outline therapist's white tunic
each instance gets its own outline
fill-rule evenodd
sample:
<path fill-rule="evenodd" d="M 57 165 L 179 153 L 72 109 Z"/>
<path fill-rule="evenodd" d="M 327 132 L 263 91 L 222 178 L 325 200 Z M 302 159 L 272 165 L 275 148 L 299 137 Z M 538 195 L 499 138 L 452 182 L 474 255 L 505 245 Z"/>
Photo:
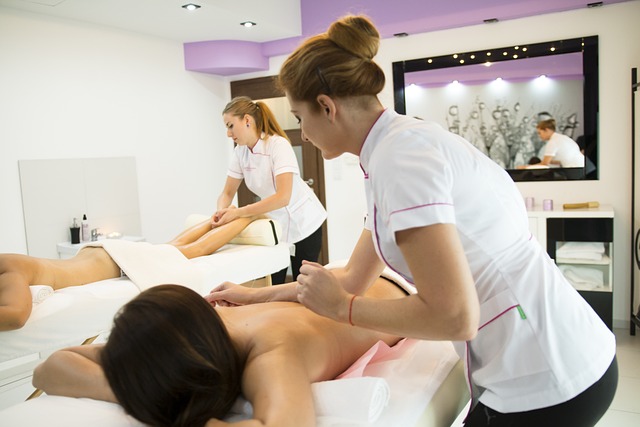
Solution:
<path fill-rule="evenodd" d="M 518 412 L 550 406 L 569 400 L 585 390 L 603 375 L 615 356 L 615 337 L 587 303 L 570 285 L 530 232 L 523 199 L 515 184 L 505 171 L 459 136 L 448 132 L 438 125 L 414 119 L 386 110 L 372 128 L 361 150 L 360 159 L 365 176 L 368 205 L 367 228 L 371 229 L 378 254 L 385 263 L 413 284 L 413 278 L 395 241 L 395 231 L 441 223 L 451 223 L 456 225 L 475 283 L 481 306 L 479 333 L 475 339 L 467 343 L 455 343 L 459 355 L 467 362 L 475 398 L 499 412 Z"/>
<path fill-rule="evenodd" d="M 244 179 L 247 188 L 262 199 L 270 196 L 276 193 L 276 176 L 285 173 L 293 173 L 293 181 L 291 198 L 287 206 L 268 213 L 267 216 L 278 221 L 282 228 L 282 240 L 291 243 L 296 243 L 309 236 L 321 226 L 327 216 L 325 209 L 313 191 L 301 178 L 297 160 L 290 142 L 283 137 L 275 135 L 259 140 L 252 150 L 245 146 L 236 146 L 229 165 L 228 176 L 238 179 Z"/>

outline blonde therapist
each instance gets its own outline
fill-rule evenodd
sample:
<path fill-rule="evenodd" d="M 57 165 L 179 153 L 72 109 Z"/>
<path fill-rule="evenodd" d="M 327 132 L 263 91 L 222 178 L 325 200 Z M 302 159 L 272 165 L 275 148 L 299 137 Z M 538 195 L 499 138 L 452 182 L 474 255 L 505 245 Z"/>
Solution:
<path fill-rule="evenodd" d="M 385 74 L 373 60 L 379 47 L 379 32 L 366 17 L 352 16 L 334 22 L 326 33 L 308 39 L 284 62 L 278 79 L 301 126 L 303 137 L 320 149 L 327 160 L 348 152 L 359 156 L 364 175 L 369 215 L 364 230 L 344 270 L 328 270 L 316 263 L 303 263 L 297 284 L 253 291 L 225 285 L 213 291 L 206 299 L 219 304 L 244 304 L 263 300 L 296 299 L 317 313 L 353 325 L 420 339 L 451 340 L 465 364 L 472 391 L 473 406 L 465 421 L 465 427 L 492 426 L 594 426 L 608 408 L 616 391 L 618 377 L 614 336 L 584 299 L 574 290 L 528 229 L 528 220 L 522 196 L 506 172 L 463 139 L 436 124 L 403 116 L 383 107 L 376 96 L 385 85 Z M 395 300 L 373 300 L 361 295 L 387 265 L 415 286 L 416 294 Z"/>
<path fill-rule="evenodd" d="M 230 163 L 226 182 L 217 202 L 217 210 L 212 217 L 212 223 L 214 227 L 227 223 L 239 217 L 252 217 L 263 214 L 277 220 L 282 229 L 282 240 L 294 244 L 294 252 L 291 257 L 291 266 L 293 278 L 297 277 L 302 260 L 317 261 L 322 244 L 322 234 L 321 227 L 326 218 L 326 211 L 313 191 L 301 178 L 297 160 L 291 144 L 267 105 L 260 101 L 256 102 L 246 97 L 236 97 L 228 103 L 223 111 L 223 119 L 228 135 L 236 145 Z M 260 201 L 238 208 L 230 204 L 238 190 L 243 179 L 247 188 L 260 197 Z M 284 284 L 287 268 L 283 270 L 272 275 L 272 284 Z"/>

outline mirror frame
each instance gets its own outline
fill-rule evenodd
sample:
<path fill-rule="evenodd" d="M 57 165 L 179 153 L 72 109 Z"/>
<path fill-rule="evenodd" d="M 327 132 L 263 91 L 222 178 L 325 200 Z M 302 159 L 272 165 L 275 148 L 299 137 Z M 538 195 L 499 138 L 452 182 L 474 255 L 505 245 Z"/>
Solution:
<path fill-rule="evenodd" d="M 453 68 L 486 62 L 486 52 L 491 52 L 491 62 L 516 61 L 520 59 L 549 56 L 569 53 L 582 52 L 583 84 L 583 127 L 585 160 L 589 159 L 595 167 L 595 171 L 585 175 L 583 168 L 513 169 L 506 170 L 514 181 L 593 180 L 597 180 L 599 175 L 598 160 L 598 147 L 599 72 L 598 35 L 530 44 L 525 44 L 463 52 L 459 52 L 446 55 L 421 58 L 392 62 L 394 101 L 394 110 L 400 114 L 406 114 L 405 84 L 405 73 L 424 71 L 446 68 Z M 511 54 L 505 56 L 497 53 L 510 52 Z M 460 63 L 461 57 L 466 59 L 464 63 Z M 514 53 L 518 55 L 517 59 L 513 59 Z M 473 54 L 477 59 L 470 59 Z M 523 47 L 528 49 L 523 53 Z M 575 174 L 576 170 L 581 173 Z"/>

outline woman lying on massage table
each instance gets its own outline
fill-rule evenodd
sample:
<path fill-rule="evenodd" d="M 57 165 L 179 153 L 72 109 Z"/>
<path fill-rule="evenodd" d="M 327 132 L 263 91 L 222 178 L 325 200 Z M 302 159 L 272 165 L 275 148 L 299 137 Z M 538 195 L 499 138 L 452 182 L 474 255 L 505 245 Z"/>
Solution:
<path fill-rule="evenodd" d="M 239 426 L 314 426 L 316 422 L 311 383 L 336 378 L 374 344 L 380 340 L 392 345 L 399 341 L 397 337 L 340 323 L 315 314 L 298 303 L 278 302 L 250 305 L 233 308 L 220 307 L 214 308 L 196 292 L 178 285 L 160 285 L 144 291 L 125 306 L 115 318 L 113 328 L 106 344 L 74 347 L 55 352 L 34 371 L 33 385 L 49 394 L 73 397 L 84 397 L 120 403 L 128 413 L 143 423 L 155 426 L 215 427 L 231 424 L 220 420 L 225 416 L 240 393 L 252 404 L 254 419 L 232 423 Z M 368 291 L 367 296 L 383 299 L 393 299 L 406 296 L 402 290 L 385 279 L 379 279 Z"/>
<path fill-rule="evenodd" d="M 0 331 L 11 330 L 21 328 L 30 316 L 32 308 L 32 298 L 29 285 L 49 285 L 55 290 L 71 286 L 83 285 L 97 281 L 120 277 L 121 273 L 119 268 L 103 248 L 97 247 L 84 247 L 77 255 L 70 259 L 58 260 L 38 258 L 17 254 L 0 254 Z M 204 221 L 184 231 L 169 243 L 175 246 L 189 259 L 213 253 L 236 236 L 250 223 L 257 218 L 240 218 L 232 222 L 212 229 L 210 220 Z"/>

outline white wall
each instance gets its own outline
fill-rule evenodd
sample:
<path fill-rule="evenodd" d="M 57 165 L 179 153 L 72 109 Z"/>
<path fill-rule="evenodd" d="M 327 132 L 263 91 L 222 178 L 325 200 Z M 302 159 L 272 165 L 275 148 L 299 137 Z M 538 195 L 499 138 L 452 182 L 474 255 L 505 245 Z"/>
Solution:
<path fill-rule="evenodd" d="M 184 71 L 182 44 L 129 32 L 0 8 L 0 252 L 27 253 L 17 160 L 134 156 L 137 164 L 142 233 L 147 240 L 155 243 L 167 241 L 179 231 L 187 214 L 194 212 L 213 212 L 215 200 L 223 185 L 231 143 L 227 138 L 220 114 L 230 95 L 226 78 Z"/>
<path fill-rule="evenodd" d="M 638 20 L 640 13 L 640 2 L 635 1 L 595 8 L 579 10 L 436 32 L 412 35 L 408 37 L 383 40 L 376 60 L 387 74 L 387 85 L 379 97 L 385 106 L 393 109 L 392 62 L 464 51 L 593 35 L 599 35 L 600 83 L 600 156 L 599 161 L 600 177 L 599 181 L 518 183 L 523 196 L 535 197 L 539 204 L 543 199 L 552 198 L 557 206 L 568 202 L 595 201 L 613 206 L 615 211 L 614 320 L 616 327 L 628 327 L 630 276 L 631 221 L 630 214 L 631 167 L 630 158 L 631 148 L 630 71 L 632 67 L 640 67 L 640 26 Z M 349 253 L 360 232 L 333 226 L 333 223 L 358 223 L 365 209 L 361 174 L 358 165 L 343 161 L 339 168 L 332 163 L 340 159 L 325 163 L 330 250 L 332 260 Z M 277 74 L 284 57 L 272 58 L 270 74 Z"/>

